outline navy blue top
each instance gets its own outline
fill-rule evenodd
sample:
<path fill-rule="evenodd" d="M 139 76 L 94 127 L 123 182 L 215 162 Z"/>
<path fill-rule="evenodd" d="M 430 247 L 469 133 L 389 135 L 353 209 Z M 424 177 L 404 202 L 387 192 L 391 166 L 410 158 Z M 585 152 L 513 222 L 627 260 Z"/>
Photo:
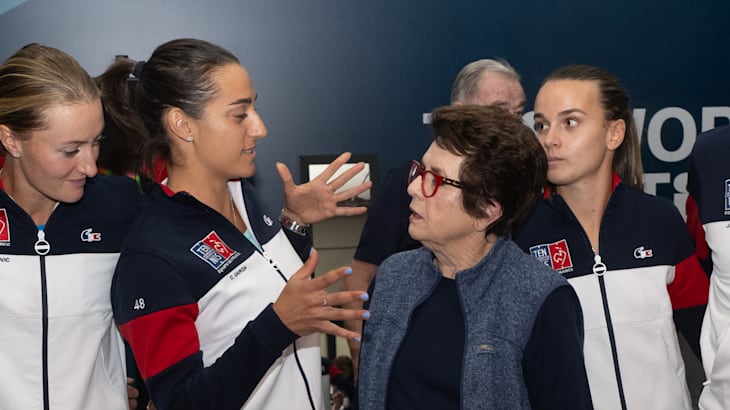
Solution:
<path fill-rule="evenodd" d="M 386 403 L 388 409 L 434 408 L 443 409 L 460 409 L 461 371 L 464 351 L 465 337 L 464 319 L 458 291 L 454 280 L 442 277 L 435 290 L 413 313 L 410 328 L 396 356 L 391 373 Z M 524 379 L 532 409 L 567 409 L 584 408 L 592 402 L 584 371 L 582 366 L 576 366 L 574 362 L 583 360 L 582 346 L 575 343 L 577 329 L 571 325 L 583 318 L 576 318 L 575 295 L 570 287 L 559 287 L 546 298 L 536 317 L 530 337 L 525 347 L 522 365 Z M 545 378 L 560 376 L 565 386 L 574 386 L 571 395 L 559 394 L 543 387 Z M 374 287 L 371 283 L 370 294 Z"/>
<path fill-rule="evenodd" d="M 363 228 L 358 246 L 353 258 L 358 260 L 376 265 L 380 265 L 387 257 L 397 252 L 414 249 L 421 246 L 419 242 L 412 239 L 408 233 L 410 210 L 409 206 L 411 199 L 407 192 L 409 170 L 411 165 L 411 161 L 407 161 L 390 170 L 384 179 L 377 195 L 368 209 L 368 217 Z"/>

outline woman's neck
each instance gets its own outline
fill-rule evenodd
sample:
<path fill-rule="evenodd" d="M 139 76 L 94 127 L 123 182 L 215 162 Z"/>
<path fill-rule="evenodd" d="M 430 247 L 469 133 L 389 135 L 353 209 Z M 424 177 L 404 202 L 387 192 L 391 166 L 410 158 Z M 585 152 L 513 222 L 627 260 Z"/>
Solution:
<path fill-rule="evenodd" d="M 449 278 L 454 279 L 457 272 L 473 267 L 481 261 L 492 249 L 497 240 L 497 236 L 493 234 L 484 237 L 484 232 L 477 232 L 457 242 L 453 242 L 445 246 L 435 246 L 431 247 L 424 245 L 431 250 L 435 257 L 435 261 L 443 276 Z"/>
<path fill-rule="evenodd" d="M 246 229 L 245 224 L 234 204 L 228 185 L 228 180 L 219 177 L 217 178 L 199 173 L 192 173 L 185 169 L 179 168 L 168 168 L 167 187 L 174 192 L 184 191 L 188 193 L 204 204 L 218 212 L 227 219 L 243 233 Z"/>
<path fill-rule="evenodd" d="M 32 219 L 36 226 L 45 225 L 58 202 L 51 199 L 39 192 L 28 184 L 26 180 L 18 178 L 16 174 L 16 170 L 11 160 L 6 159 L 5 165 L 0 172 L 0 178 L 2 181 L 3 189 Z"/>
<path fill-rule="evenodd" d="M 610 175 L 604 180 L 594 184 L 594 181 L 575 184 L 556 188 L 556 192 L 563 198 L 588 236 L 591 245 L 595 252 L 598 252 L 599 246 L 599 242 L 600 226 L 612 192 L 612 179 Z"/>

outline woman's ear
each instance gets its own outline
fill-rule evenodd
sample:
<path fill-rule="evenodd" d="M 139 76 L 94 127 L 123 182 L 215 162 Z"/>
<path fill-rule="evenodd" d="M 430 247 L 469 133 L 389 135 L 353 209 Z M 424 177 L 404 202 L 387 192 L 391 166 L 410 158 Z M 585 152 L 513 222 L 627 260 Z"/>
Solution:
<path fill-rule="evenodd" d="M 10 128 L 3 124 L 0 124 L 0 141 L 8 154 L 9 155 L 14 158 L 19 158 L 21 154 L 22 148 L 20 141 L 14 134 L 10 129 Z"/>
<path fill-rule="evenodd" d="M 608 127 L 607 138 L 606 144 L 608 149 L 613 151 L 619 148 L 622 143 L 624 139 L 626 130 L 626 124 L 623 119 L 619 119 L 611 122 Z"/>
<path fill-rule="evenodd" d="M 189 117 L 179 108 L 175 107 L 167 111 L 165 120 L 168 129 L 172 135 L 186 142 L 193 142 L 192 128 Z"/>
<path fill-rule="evenodd" d="M 484 216 L 480 218 L 476 218 L 475 223 L 475 229 L 478 231 L 484 232 L 502 216 L 503 210 L 500 204 L 496 203 L 490 201 L 485 203 L 481 206 Z"/>

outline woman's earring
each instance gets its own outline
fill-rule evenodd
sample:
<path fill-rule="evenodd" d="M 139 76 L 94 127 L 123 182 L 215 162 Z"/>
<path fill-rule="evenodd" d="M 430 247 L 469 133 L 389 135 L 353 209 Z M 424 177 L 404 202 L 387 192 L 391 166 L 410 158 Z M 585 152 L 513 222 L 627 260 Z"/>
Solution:
<path fill-rule="evenodd" d="M 186 143 L 187 142 L 191 142 L 193 141 L 193 137 L 189 136 L 185 138 Z"/>

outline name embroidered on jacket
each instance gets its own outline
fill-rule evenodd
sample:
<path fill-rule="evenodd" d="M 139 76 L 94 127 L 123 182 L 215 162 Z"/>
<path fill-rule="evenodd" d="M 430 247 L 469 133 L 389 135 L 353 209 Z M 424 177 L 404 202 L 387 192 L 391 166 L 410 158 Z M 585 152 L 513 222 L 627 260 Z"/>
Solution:
<path fill-rule="evenodd" d="M 88 228 L 84 230 L 83 230 L 80 235 L 81 240 L 85 242 L 100 242 L 102 239 L 102 234 L 99 232 L 93 232 L 93 228 Z"/>
<path fill-rule="evenodd" d="M 10 246 L 10 228 L 6 210 L 5 208 L 0 208 L 0 246 Z"/>
<path fill-rule="evenodd" d="M 209 264 L 221 274 L 241 253 L 234 250 L 222 241 L 215 231 L 212 231 L 193 246 L 190 251 Z"/>
<path fill-rule="evenodd" d="M 529 248 L 531 254 L 537 259 L 542 262 L 547 266 L 560 273 L 565 273 L 573 271 L 573 265 L 566 238 L 561 240 L 556 242 L 545 244 L 536 245 Z"/>

